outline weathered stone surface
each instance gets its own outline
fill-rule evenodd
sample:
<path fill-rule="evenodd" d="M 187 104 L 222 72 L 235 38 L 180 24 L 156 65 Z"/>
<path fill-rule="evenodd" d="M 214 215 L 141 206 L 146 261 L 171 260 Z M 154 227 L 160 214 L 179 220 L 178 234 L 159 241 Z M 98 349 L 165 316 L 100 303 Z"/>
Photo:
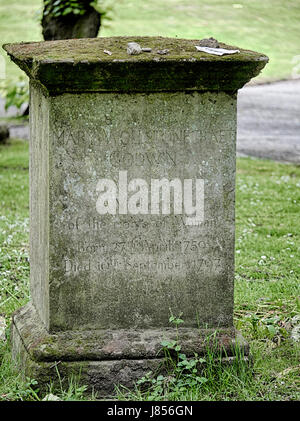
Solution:
<path fill-rule="evenodd" d="M 170 309 L 176 315 L 182 311 L 186 327 L 227 327 L 232 325 L 233 299 L 235 146 L 236 126 L 236 96 L 225 93 L 210 93 L 104 94 L 66 94 L 45 99 L 38 87 L 31 87 L 31 103 L 33 131 L 31 153 L 31 263 L 32 299 L 43 321 L 50 330 L 120 328 L 148 328 L 169 326 Z M 135 178 L 143 179 L 150 185 L 152 179 L 204 179 L 205 199 L 204 207 L 205 221 L 198 225 L 188 226 L 184 215 L 141 214 L 99 215 L 96 208 L 98 197 L 97 184 L 102 178 L 118 181 L 119 171 L 127 171 L 128 182 Z"/>
<path fill-rule="evenodd" d="M 148 92 L 192 90 L 236 91 L 258 74 L 269 60 L 265 55 L 248 50 L 239 49 L 240 53 L 228 56 L 219 57 L 196 51 L 197 40 L 178 39 L 158 37 L 113 37 L 105 38 L 52 41 L 39 43 L 5 44 L 4 48 L 15 62 L 27 73 L 30 78 L 43 86 L 46 92 L 54 93 L 75 92 Z M 127 54 L 127 42 L 135 42 L 141 45 L 152 49 L 151 53 L 144 53 L 136 56 Z M 237 47 L 220 43 L 220 48 L 237 49 Z M 157 51 L 169 49 L 168 55 L 159 55 Z M 112 51 L 112 57 L 105 54 L 104 49 Z"/>
<path fill-rule="evenodd" d="M 14 61 L 30 75 L 31 98 L 30 193 L 30 250 L 32 303 L 15 314 L 13 325 L 13 352 L 29 375 L 44 383 L 54 374 L 57 365 L 62 374 L 83 373 L 82 381 L 96 387 L 103 394 L 111 393 L 115 384 L 120 383 L 129 387 L 150 369 L 160 369 L 163 359 L 160 341 L 178 338 L 184 353 L 189 356 L 206 353 L 207 336 L 214 334 L 219 347 L 229 359 L 234 346 L 247 355 L 249 348 L 233 327 L 234 233 L 235 152 L 236 132 L 236 91 L 266 64 L 267 56 L 244 50 L 233 56 L 212 57 L 195 51 L 196 40 L 177 40 L 162 38 L 127 38 L 120 38 L 12 45 L 5 46 Z M 153 50 L 136 56 L 127 55 L 127 42 L 136 42 Z M 169 324 L 170 314 L 183 317 L 184 324 L 177 330 Z M 168 48 L 169 54 L 161 57 L 156 51 Z M 110 57 L 104 50 L 112 52 Z"/>
<path fill-rule="evenodd" d="M 50 334 L 40 320 L 33 305 L 29 303 L 14 314 L 13 323 L 16 330 L 23 339 L 24 345 L 32 360 L 38 362 L 73 361 L 83 361 L 87 360 L 96 361 L 128 359 L 158 358 L 165 356 L 161 342 L 165 341 L 169 342 L 177 340 L 181 347 L 181 351 L 188 356 L 194 356 L 194 351 L 203 356 L 207 351 L 208 346 L 216 346 L 220 352 L 227 356 L 233 356 L 237 345 L 245 356 L 249 351 L 248 345 L 233 327 L 220 329 L 179 328 L 177 332 L 171 327 L 156 329 L 114 329 L 82 330 L 59 332 Z"/>
<path fill-rule="evenodd" d="M 217 356 L 222 358 L 224 365 L 234 360 L 238 348 L 238 353 L 246 358 L 249 352 L 248 344 L 234 328 L 214 330 L 204 329 L 193 329 L 179 328 L 177 333 L 173 328 L 144 330 L 139 329 L 117 330 L 110 330 L 68 331 L 49 334 L 40 320 L 33 306 L 29 304 L 14 314 L 12 328 L 13 357 L 24 370 L 25 374 L 37 380 L 41 389 L 46 391 L 50 377 L 53 383 L 58 382 L 57 372 L 61 373 L 59 378 L 65 381 L 71 373 L 79 376 L 82 383 L 87 385 L 101 396 L 108 396 L 112 394 L 116 385 L 132 388 L 136 382 L 150 371 L 156 373 L 165 371 L 164 362 L 164 352 L 161 344 L 162 340 L 170 341 L 179 338 L 178 342 L 181 346 L 181 352 L 192 358 L 195 352 L 200 356 L 205 356 L 208 348 L 213 349 Z"/>
<path fill-rule="evenodd" d="M 22 370 L 23 374 L 38 381 L 39 389 L 46 392 L 49 390 L 49 381 L 59 386 L 61 381 L 68 388 L 67 380 L 71 375 L 79 377 L 82 384 L 89 386 L 89 390 L 97 393 L 99 397 L 108 397 L 114 394 L 115 386 L 119 385 L 129 388 L 133 388 L 136 382 L 150 371 L 154 373 L 164 372 L 163 363 L 163 358 L 139 359 L 130 360 L 124 359 L 115 360 L 93 361 L 88 360 L 80 361 L 61 361 L 41 362 L 32 360 L 24 346 L 23 341 L 18 332 L 13 324 L 13 358 Z M 60 377 L 58 380 L 58 371 Z"/>

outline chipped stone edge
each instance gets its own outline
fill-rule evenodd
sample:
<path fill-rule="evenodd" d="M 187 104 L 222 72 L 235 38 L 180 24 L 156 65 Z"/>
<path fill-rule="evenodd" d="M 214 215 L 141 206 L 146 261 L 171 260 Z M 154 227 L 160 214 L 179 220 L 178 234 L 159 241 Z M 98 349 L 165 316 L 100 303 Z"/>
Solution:
<path fill-rule="evenodd" d="M 114 398 L 115 387 L 124 387 L 128 390 L 133 389 L 138 381 L 148 373 L 152 372 L 154 377 L 160 374 L 168 374 L 168 368 L 164 366 L 164 358 L 148 359 L 141 359 L 131 360 L 125 359 L 109 361 L 66 361 L 44 362 L 36 362 L 30 359 L 28 354 L 20 337 L 16 331 L 14 334 L 14 362 L 20 370 L 23 376 L 26 376 L 37 381 L 41 392 L 47 393 L 49 389 L 49 382 L 58 387 L 68 387 L 68 379 L 72 376 L 78 376 L 80 384 L 87 386 L 87 393 L 93 392 L 97 398 Z M 234 363 L 236 357 L 223 357 L 221 360 L 222 365 L 226 366 Z M 252 364 L 252 360 L 251 356 L 245 355 L 242 359 L 247 363 Z"/>
<path fill-rule="evenodd" d="M 174 329 L 159 329 L 144 331 L 140 330 L 114 331 L 92 331 L 85 337 L 86 332 L 76 331 L 67 331 L 50 335 L 40 321 L 31 302 L 14 313 L 11 338 L 13 360 L 23 375 L 36 380 L 41 391 L 47 391 L 49 381 L 58 385 L 66 381 L 72 375 L 78 376 L 80 383 L 88 386 L 87 392 L 93 391 L 100 397 L 112 396 L 115 390 L 115 386 L 123 386 L 129 389 L 133 388 L 138 380 L 144 376 L 150 371 L 155 374 L 167 372 L 163 353 L 154 354 L 155 344 L 161 347 L 160 342 L 164 337 L 171 339 L 177 337 Z M 242 358 L 247 362 L 251 362 L 248 344 L 238 331 L 231 329 L 219 329 L 222 334 L 218 337 L 217 332 L 214 337 L 219 338 L 218 345 L 224 346 L 221 362 L 225 365 L 232 364 L 236 358 L 231 354 L 233 344 L 237 348 Z M 190 341 L 186 338 L 181 344 L 181 352 L 193 357 L 195 351 L 200 355 L 205 355 L 206 348 L 198 349 L 195 340 L 196 331 L 201 344 L 205 335 L 211 335 L 215 329 L 185 329 L 179 328 L 179 337 L 183 334 L 190 336 Z M 111 339 L 118 336 L 132 340 L 131 334 L 136 334 L 140 341 L 146 338 L 150 341 L 151 346 L 138 352 L 137 341 L 129 342 L 129 347 L 134 351 L 130 353 L 127 349 Z M 73 353 L 70 353 L 70 343 L 74 343 L 74 338 L 87 340 L 85 351 L 75 346 Z M 100 359 L 102 353 L 87 352 L 88 347 L 98 347 L 102 349 L 110 350 L 110 355 L 106 354 L 106 358 Z M 100 342 L 104 340 L 109 340 L 103 347 Z M 111 352 L 113 346 L 116 347 L 117 352 Z M 52 348 L 47 348 L 47 343 L 51 345 L 52 340 Z"/>
<path fill-rule="evenodd" d="M 71 331 L 48 333 L 46 329 L 40 320 L 33 305 L 29 303 L 14 313 L 13 320 L 14 329 L 22 339 L 25 348 L 31 359 L 37 362 L 62 360 L 69 361 L 76 361 L 95 360 L 99 361 L 125 359 L 153 359 L 163 357 L 164 351 L 161 344 L 163 340 L 168 342 L 177 339 L 177 332 L 175 328 L 144 329 L 109 329 L 105 330 Z M 217 347 L 225 356 L 233 356 L 237 346 L 244 355 L 249 355 L 249 345 L 235 328 L 223 328 L 217 329 L 178 328 L 178 342 L 181 346 L 181 351 L 188 356 L 193 356 L 196 351 L 200 355 L 204 355 L 208 348 Z"/>
<path fill-rule="evenodd" d="M 198 56 L 199 52 L 194 55 L 172 56 L 167 55 L 151 58 L 151 55 L 144 54 L 146 60 L 141 60 L 132 55 L 130 59 L 119 59 L 114 53 L 112 57 L 105 54 L 106 59 L 81 60 L 65 57 L 61 60 L 45 57 L 23 56 L 18 49 L 24 44 L 5 44 L 3 47 L 13 61 L 35 82 L 41 84 L 46 93 L 57 95 L 68 92 L 74 93 L 85 92 L 163 92 L 186 91 L 236 91 L 246 84 L 252 78 L 258 75 L 268 61 L 268 57 L 262 54 L 241 49 L 237 59 L 233 58 L 234 54 L 223 57 L 206 54 Z M 169 78 L 165 77 L 167 71 Z"/>

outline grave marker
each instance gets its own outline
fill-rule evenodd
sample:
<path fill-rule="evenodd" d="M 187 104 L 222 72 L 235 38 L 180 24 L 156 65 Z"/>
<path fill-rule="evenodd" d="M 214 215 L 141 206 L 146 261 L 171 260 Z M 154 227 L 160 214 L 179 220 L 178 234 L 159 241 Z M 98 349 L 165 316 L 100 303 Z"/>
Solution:
<path fill-rule="evenodd" d="M 233 326 L 234 239 L 236 112 L 237 90 L 259 73 L 268 61 L 265 55 L 245 50 L 231 55 L 215 56 L 196 50 L 197 40 L 140 37 L 87 39 L 5 45 L 5 49 L 11 57 L 29 76 L 31 93 L 30 106 L 30 232 L 31 302 L 13 316 L 13 353 L 20 358 L 27 374 L 43 383 L 56 375 L 56 365 L 64 375 L 81 371 L 82 381 L 94 387 L 102 394 L 112 393 L 114 383 L 130 386 L 147 372 L 158 367 L 163 357 L 161 341 L 176 338 L 176 330 L 169 322 L 170 313 L 183 318 L 185 323 L 178 329 L 182 352 L 188 355 L 205 353 L 207 336 L 215 331 L 218 344 L 231 356 L 233 346 L 240 347 L 246 355 L 249 348 Z M 127 54 L 127 42 L 137 42 L 148 51 L 135 56 Z M 156 51 L 168 50 L 168 54 L 162 55 Z M 220 43 L 221 48 L 235 49 Z"/>

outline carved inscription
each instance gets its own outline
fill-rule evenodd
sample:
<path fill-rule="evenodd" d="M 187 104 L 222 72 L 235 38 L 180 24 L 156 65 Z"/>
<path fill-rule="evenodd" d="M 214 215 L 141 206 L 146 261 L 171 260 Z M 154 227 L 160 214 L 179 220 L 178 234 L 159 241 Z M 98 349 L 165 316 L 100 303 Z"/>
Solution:
<path fill-rule="evenodd" d="M 64 166 L 64 153 L 75 157 L 80 149 L 80 155 L 86 157 L 91 156 L 92 170 L 88 170 L 94 174 L 94 190 L 83 205 L 87 209 L 86 216 L 69 217 L 67 211 L 60 223 L 68 238 L 72 238 L 62 257 L 61 266 L 66 277 L 82 273 L 99 273 L 114 271 L 143 274 L 158 273 L 167 276 L 195 272 L 199 274 L 209 272 L 222 273 L 224 266 L 225 247 L 214 234 L 219 228 L 220 220 L 205 218 L 205 176 L 209 162 L 199 156 L 194 170 L 195 178 L 183 178 L 181 173 L 176 177 L 175 168 L 189 168 L 189 156 L 193 157 L 193 147 L 208 136 L 213 147 L 222 150 L 223 144 L 235 134 L 230 130 L 217 130 L 213 127 L 208 135 L 208 130 L 184 129 L 168 130 L 160 129 L 142 130 L 136 127 L 132 127 L 116 132 L 108 125 L 99 127 L 95 139 L 95 128 L 83 130 L 76 130 L 56 124 L 54 139 L 57 151 L 56 166 Z M 146 182 L 144 176 L 127 182 L 131 169 L 136 173 L 139 167 L 151 173 L 154 166 L 158 168 L 172 169 L 172 178 L 167 179 L 164 173 L 151 178 Z M 160 187 L 167 185 L 168 189 L 154 196 L 151 191 L 155 183 Z M 133 207 L 128 195 L 131 190 L 137 196 Z M 126 199 L 121 187 L 126 184 Z M 187 216 L 191 222 L 193 218 L 197 222 L 186 223 Z M 151 204 L 151 198 L 156 200 L 155 205 Z M 201 193 L 203 201 L 199 206 Z M 107 176 L 113 174 L 110 180 Z"/>

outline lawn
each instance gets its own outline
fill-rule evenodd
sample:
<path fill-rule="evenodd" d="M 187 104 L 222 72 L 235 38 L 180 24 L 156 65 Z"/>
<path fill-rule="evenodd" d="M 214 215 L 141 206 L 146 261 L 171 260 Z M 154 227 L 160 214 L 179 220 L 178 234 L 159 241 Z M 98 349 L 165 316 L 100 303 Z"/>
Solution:
<path fill-rule="evenodd" d="M 180 392 L 176 390 L 162 391 L 157 385 L 152 394 L 144 395 L 137 391 L 133 394 L 126 394 L 122 390 L 118 392 L 118 399 L 150 399 L 185 400 L 300 400 L 299 364 L 300 302 L 299 278 L 300 272 L 299 254 L 300 248 L 299 223 L 300 188 L 300 167 L 249 158 L 239 158 L 237 164 L 236 218 L 237 222 L 236 240 L 235 324 L 249 342 L 254 366 L 240 366 L 220 371 L 212 376 L 207 375 L 207 382 L 196 387 L 187 387 Z M 0 269 L 0 317 L 5 317 L 7 325 L 6 333 L 9 337 L 9 326 L 12 312 L 29 300 L 28 223 L 28 142 L 13 139 L 10 144 L 0 146 Z M 9 342 L 0 341 L 0 400 L 36 400 L 42 397 L 37 394 L 34 379 L 22 381 L 11 365 Z M 63 400 L 83 399 L 82 390 L 73 382 L 68 389 L 58 393 Z"/>
<path fill-rule="evenodd" d="M 103 0 L 104 7 L 113 6 L 112 21 L 105 20 L 100 32 L 100 36 L 135 35 L 157 35 L 197 39 L 212 36 L 225 43 L 247 49 L 255 50 L 267 54 L 270 58 L 270 62 L 257 79 L 264 80 L 273 80 L 291 77 L 293 69 L 300 61 L 300 48 L 299 44 L 300 32 L 300 2 L 296 0 L 264 0 L 235 0 L 239 3 L 227 0 L 211 0 L 207 1 L 193 0 L 154 0 L 143 2 L 136 0 L 121 0 L 117 2 L 110 0 Z M 38 0 L 11 0 L 8 7 L 7 0 L 0 0 L 0 43 L 41 40 L 41 31 L 38 15 L 42 2 Z M 16 79 L 20 72 L 17 67 L 7 60 L 7 74 L 9 78 Z M 0 53 L 5 56 L 4 50 Z"/>

